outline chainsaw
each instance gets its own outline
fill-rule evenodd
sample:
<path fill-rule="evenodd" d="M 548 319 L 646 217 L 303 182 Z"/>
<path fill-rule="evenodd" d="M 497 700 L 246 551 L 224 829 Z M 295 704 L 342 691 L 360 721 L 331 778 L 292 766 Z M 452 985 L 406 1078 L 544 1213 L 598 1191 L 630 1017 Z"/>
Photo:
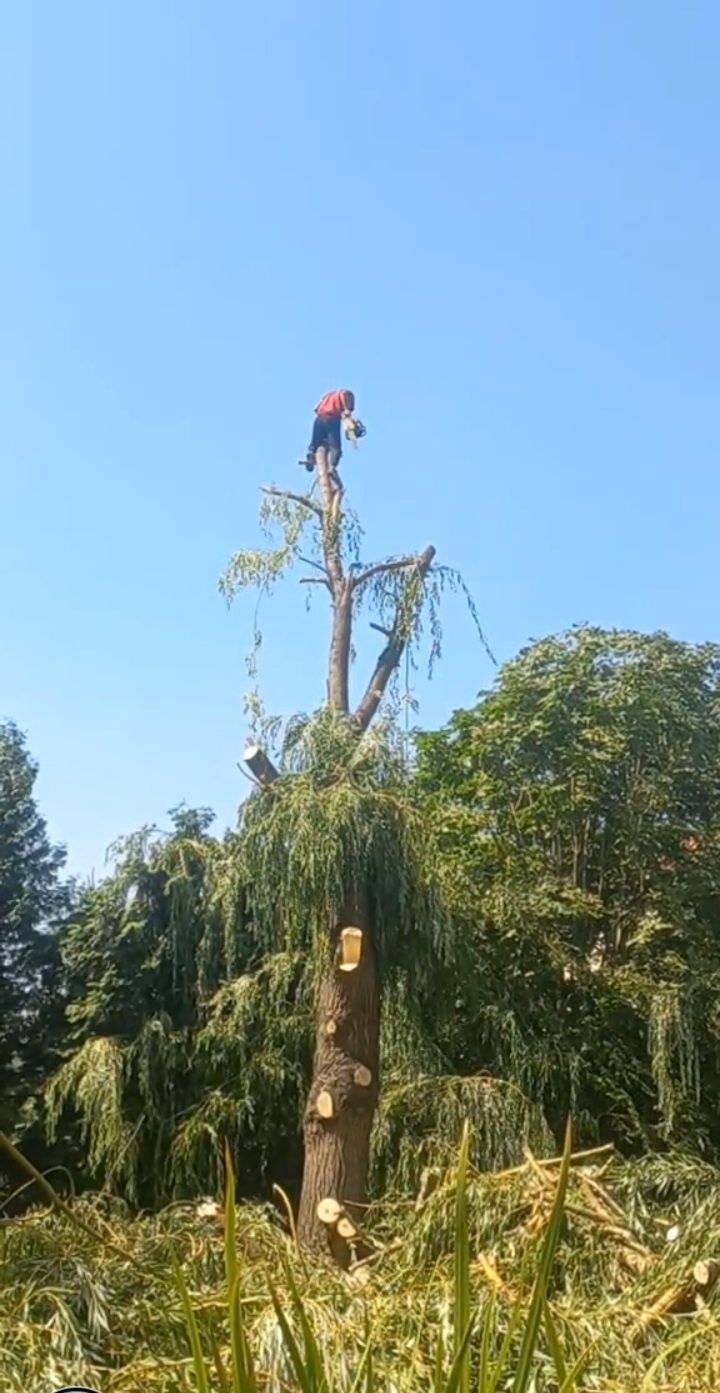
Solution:
<path fill-rule="evenodd" d="M 358 441 L 366 435 L 366 429 L 363 423 L 359 420 L 349 417 L 345 423 L 345 435 L 347 440 L 356 448 Z"/>

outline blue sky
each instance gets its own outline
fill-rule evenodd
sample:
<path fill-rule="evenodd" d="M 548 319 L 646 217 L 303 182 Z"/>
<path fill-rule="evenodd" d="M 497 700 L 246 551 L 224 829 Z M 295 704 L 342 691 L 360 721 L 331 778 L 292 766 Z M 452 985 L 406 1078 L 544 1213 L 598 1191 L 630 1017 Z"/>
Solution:
<path fill-rule="evenodd" d="M 235 768 L 243 743 L 243 659 L 253 615 L 249 600 L 227 613 L 216 581 L 233 549 L 255 543 L 258 485 L 272 479 L 294 485 L 318 395 L 335 385 L 353 386 L 369 435 L 345 475 L 367 529 L 367 556 L 435 544 L 440 558 L 462 568 L 499 659 L 529 639 L 580 621 L 669 631 L 686 639 L 717 638 L 718 483 L 720 10 L 712 3 L 425 3 L 266 0 L 262 6 L 182 0 L 42 0 L 5 7 L 0 65 L 0 474 L 2 481 L 0 712 L 21 724 L 41 765 L 39 792 L 53 835 L 67 843 L 74 871 L 102 871 L 106 844 L 182 801 L 212 805 L 227 824 L 247 787 Z M 265 610 L 264 694 L 271 710 L 312 709 L 322 697 L 325 621 L 292 586 Z M 491 680 L 492 670 L 460 605 L 447 609 L 446 656 L 432 684 L 417 682 L 423 723 L 438 724 Z"/>

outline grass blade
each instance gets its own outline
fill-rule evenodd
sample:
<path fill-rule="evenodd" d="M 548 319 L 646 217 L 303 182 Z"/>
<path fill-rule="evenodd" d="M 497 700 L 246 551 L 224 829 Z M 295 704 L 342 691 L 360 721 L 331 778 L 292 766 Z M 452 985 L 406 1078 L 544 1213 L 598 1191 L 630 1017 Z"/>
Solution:
<path fill-rule="evenodd" d="M 273 1184 L 272 1188 L 273 1192 L 282 1204 L 285 1211 L 294 1248 L 299 1250 L 299 1246 L 295 1218 L 291 1202 L 285 1190 L 277 1184 Z"/>
<path fill-rule="evenodd" d="M 458 1367 L 458 1393 L 470 1393 L 470 1355 L 468 1331 L 471 1319 L 470 1306 L 470 1267 L 467 1196 L 467 1177 L 469 1146 L 469 1129 L 465 1123 L 459 1155 L 455 1213 L 455 1278 L 453 1327 L 455 1362 L 461 1355 Z"/>
<path fill-rule="evenodd" d="M 519 1300 L 512 1310 L 505 1335 L 503 1339 L 497 1361 L 488 1385 L 487 1393 L 496 1393 L 505 1370 L 512 1345 L 512 1341 L 521 1321 L 523 1308 Z"/>
<path fill-rule="evenodd" d="M 289 1321 L 280 1304 L 279 1296 L 270 1281 L 266 1283 L 270 1291 L 270 1297 L 283 1337 L 284 1343 L 297 1379 L 303 1393 L 316 1393 L 311 1374 L 305 1366 L 305 1362 Z"/>
<path fill-rule="evenodd" d="M 236 1223 L 235 1204 L 235 1181 L 234 1170 L 229 1144 L 225 1145 L 225 1192 L 224 1225 L 225 1264 L 227 1288 L 229 1298 L 235 1285 L 237 1274 Z"/>
<path fill-rule="evenodd" d="M 218 1346 L 214 1334 L 210 1331 L 210 1338 L 213 1362 L 218 1384 L 219 1393 L 230 1393 L 230 1386 L 227 1374 L 221 1358 Z"/>
<path fill-rule="evenodd" d="M 681 1348 L 689 1344 L 699 1336 L 706 1333 L 706 1330 L 696 1328 L 683 1335 L 660 1351 L 647 1370 L 639 1387 L 639 1393 L 649 1393 L 655 1382 L 655 1376 L 660 1371 L 667 1360 Z"/>
<path fill-rule="evenodd" d="M 563 1218 L 564 1206 L 569 1174 L 572 1143 L 571 1125 L 568 1121 L 563 1156 L 554 1203 L 543 1243 L 516 1371 L 512 1387 L 512 1393 L 524 1393 L 530 1380 L 532 1363 L 545 1307 L 549 1278 L 559 1239 Z"/>
<path fill-rule="evenodd" d="M 372 1393 L 373 1385 L 372 1346 L 372 1332 L 366 1319 L 365 1345 L 355 1377 L 348 1393 L 357 1393 L 364 1378 L 366 1393 Z"/>
<path fill-rule="evenodd" d="M 306 1366 L 310 1371 L 314 1387 L 318 1393 L 325 1393 L 328 1387 L 328 1380 L 326 1376 L 323 1359 L 293 1274 L 289 1264 L 285 1262 L 284 1267 L 285 1275 L 291 1297 L 294 1310 L 298 1320 L 303 1337 Z"/>
<path fill-rule="evenodd" d="M 559 1390 L 559 1393 L 573 1393 L 573 1390 L 577 1387 L 577 1383 L 585 1368 L 596 1345 L 597 1341 L 593 1341 L 587 1348 L 578 1358 L 568 1373 Z"/>
<path fill-rule="evenodd" d="M 234 1393 L 258 1393 L 252 1357 L 244 1327 L 240 1297 L 240 1275 L 237 1258 L 236 1217 L 235 1201 L 236 1195 L 234 1169 L 229 1146 L 226 1142 L 225 1155 L 224 1252 L 227 1289 L 232 1369 L 232 1384 Z"/>
<path fill-rule="evenodd" d="M 442 1332 L 439 1329 L 437 1341 L 433 1380 L 433 1393 L 442 1393 L 443 1379 L 444 1349 L 444 1342 Z"/>
<path fill-rule="evenodd" d="M 469 1378 L 470 1342 L 474 1321 L 470 1320 L 456 1351 L 447 1380 L 442 1386 L 442 1393 L 459 1393 L 463 1372 L 467 1365 Z"/>
<path fill-rule="evenodd" d="M 495 1295 L 492 1291 L 489 1295 L 484 1314 L 479 1373 L 479 1393 L 489 1393 L 490 1367 L 490 1353 L 495 1322 Z"/>
<path fill-rule="evenodd" d="M 229 1304 L 231 1348 L 234 1393 L 257 1393 L 257 1385 L 251 1351 L 244 1328 L 240 1298 L 240 1275 L 238 1274 L 230 1291 Z"/>
<path fill-rule="evenodd" d="M 546 1335 L 550 1351 L 555 1367 L 558 1382 L 561 1386 L 565 1383 L 568 1373 L 555 1323 L 549 1305 L 546 1300 L 543 1313 Z"/>
<path fill-rule="evenodd" d="M 210 1393 L 210 1384 L 201 1344 L 197 1322 L 192 1306 L 186 1284 L 181 1270 L 177 1262 L 173 1259 L 173 1268 L 175 1280 L 180 1295 L 193 1361 L 198 1393 Z"/>

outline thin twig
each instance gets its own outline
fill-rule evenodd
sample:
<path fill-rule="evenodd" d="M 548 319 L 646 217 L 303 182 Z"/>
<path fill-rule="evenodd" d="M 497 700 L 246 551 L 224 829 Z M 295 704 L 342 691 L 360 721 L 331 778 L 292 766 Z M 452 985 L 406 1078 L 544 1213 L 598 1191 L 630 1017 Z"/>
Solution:
<path fill-rule="evenodd" d="M 121 1255 L 125 1261 L 128 1257 L 127 1251 L 100 1230 L 94 1228 L 74 1213 L 71 1207 L 64 1202 L 38 1169 L 16 1148 L 4 1132 L 0 1131 L 0 1149 L 4 1150 L 10 1158 L 33 1179 L 52 1206 L 73 1224 L 92 1238 L 95 1242 L 100 1241 Z"/>
<path fill-rule="evenodd" d="M 422 558 L 416 554 L 378 563 L 371 566 L 352 578 L 353 589 L 356 589 L 377 575 L 405 569 L 413 565 L 418 565 Z"/>
<path fill-rule="evenodd" d="M 305 507 L 316 514 L 318 517 L 322 517 L 322 511 L 319 505 L 306 495 L 300 495 L 290 491 L 282 490 L 269 486 L 262 486 L 261 491 L 275 497 L 284 498 L 297 503 Z"/>
<path fill-rule="evenodd" d="M 570 1167 L 579 1167 L 609 1155 L 614 1157 L 614 1147 L 612 1143 L 595 1148 L 572 1153 L 570 1159 Z M 532 1161 L 536 1166 L 544 1169 L 558 1167 L 562 1164 L 562 1157 L 542 1158 L 537 1158 L 533 1156 Z M 522 1165 L 501 1171 L 493 1173 L 493 1179 L 507 1178 L 522 1173 L 531 1162 L 527 1162 Z"/>
<path fill-rule="evenodd" d="M 241 774 L 256 788 L 260 789 L 262 786 L 259 781 L 246 770 L 242 766 L 239 762 L 236 766 Z"/>
<path fill-rule="evenodd" d="M 327 577 L 328 575 L 327 568 L 318 562 L 299 553 L 298 558 L 301 562 L 322 572 Z"/>

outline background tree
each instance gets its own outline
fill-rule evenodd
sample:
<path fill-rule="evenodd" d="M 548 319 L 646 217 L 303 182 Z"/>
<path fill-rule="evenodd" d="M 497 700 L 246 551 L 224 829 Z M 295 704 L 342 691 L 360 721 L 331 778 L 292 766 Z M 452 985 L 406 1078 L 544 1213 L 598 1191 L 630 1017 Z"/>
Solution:
<path fill-rule="evenodd" d="M 60 918 L 68 909 L 70 889 L 60 878 L 66 855 L 62 849 L 52 845 L 34 795 L 37 768 L 28 751 L 25 738 L 13 723 L 0 724 L 0 1112 L 2 1129 L 11 1131 L 17 1122 L 20 1106 L 35 1090 L 52 1054 L 55 1028 L 61 1025 L 62 1009 L 55 999 L 57 988 L 57 931 Z"/>
<path fill-rule="evenodd" d="M 274 1179 L 292 1184 L 297 1170 L 296 1124 L 288 1102 L 301 1096 L 310 1019 L 296 962 L 288 955 L 266 956 L 254 936 L 234 837 L 219 841 L 209 835 L 212 812 L 181 808 L 172 813 L 169 835 L 147 827 L 115 846 L 115 873 L 100 885 L 86 889 L 63 935 L 62 952 L 67 998 L 66 1060 L 46 1088 L 51 1136 L 62 1122 L 79 1124 L 87 1172 L 136 1203 L 159 1205 L 173 1196 L 216 1188 L 218 1159 L 226 1137 L 234 1148 L 242 1193 L 259 1194 L 269 1167 Z"/>
<path fill-rule="evenodd" d="M 584 628 L 533 645 L 504 667 L 493 690 L 472 710 L 458 712 L 446 730 L 419 738 L 419 781 L 433 803 L 445 897 L 456 917 L 465 921 L 472 950 L 461 983 L 456 1021 L 447 1045 L 463 1069 L 491 1068 L 541 1102 L 557 1130 L 569 1106 L 583 1132 L 654 1144 L 675 1138 L 693 1145 L 720 1145 L 716 1106 L 720 1036 L 720 648 L 680 643 L 664 636 Z"/>
<path fill-rule="evenodd" d="M 254 914 L 267 932 L 311 941 L 317 966 L 314 1062 L 304 1121 L 304 1170 L 298 1229 L 304 1244 L 330 1248 L 341 1263 L 348 1259 L 348 1245 L 334 1225 L 320 1222 L 318 1206 L 328 1199 L 327 1218 L 343 1206 L 351 1221 L 361 1215 L 366 1196 L 372 1124 L 379 1095 L 381 988 L 389 964 L 428 941 L 419 929 L 437 918 L 433 892 L 423 855 L 423 835 L 404 790 L 403 774 L 389 747 L 366 736 L 405 650 L 419 641 L 424 613 L 430 618 L 431 660 L 439 650 L 438 600 L 444 584 L 458 585 L 457 575 L 434 564 L 434 548 L 368 565 L 360 563 L 358 521 L 345 509 L 342 489 L 324 450 L 318 450 L 313 491 L 303 495 L 268 488 L 260 518 L 266 526 L 280 525 L 281 543 L 269 551 L 242 551 L 233 558 L 221 586 L 229 598 L 248 584 L 266 590 L 297 561 L 307 566 L 300 583 L 323 589 L 329 596 L 332 620 L 328 662 L 326 712 L 313 726 L 291 725 L 280 776 L 267 751 L 255 743 L 245 755 L 263 790 L 249 801 L 243 823 L 244 855 Z M 352 703 L 350 686 L 353 629 L 364 606 L 373 616 L 373 626 L 383 634 L 382 648 L 359 701 Z M 261 733 L 271 731 L 256 702 L 253 709 Z M 416 951 L 416 971 L 422 974 L 422 951 Z"/>

